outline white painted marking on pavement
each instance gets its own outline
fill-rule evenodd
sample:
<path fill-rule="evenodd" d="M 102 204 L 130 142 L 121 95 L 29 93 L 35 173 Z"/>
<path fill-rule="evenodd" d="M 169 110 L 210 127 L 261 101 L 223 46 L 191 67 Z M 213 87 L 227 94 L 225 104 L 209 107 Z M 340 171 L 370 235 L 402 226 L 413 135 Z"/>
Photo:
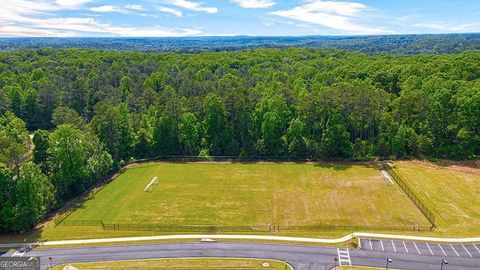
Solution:
<path fill-rule="evenodd" d="M 416 244 L 414 243 L 416 242 L 412 242 L 418 253 L 421 254 L 421 253 Z"/>
<path fill-rule="evenodd" d="M 384 246 L 382 240 L 380 240 L 382 251 L 386 251 L 384 249 Z"/>
<path fill-rule="evenodd" d="M 462 246 L 471 258 L 472 257 L 473 257 L 471 253 L 467 250 L 465 246 L 462 244 Z"/>
<path fill-rule="evenodd" d="M 337 252 L 338 256 L 339 266 L 342 266 L 342 260 L 340 254 L 340 250 L 341 249 L 337 248 Z"/>
<path fill-rule="evenodd" d="M 408 252 L 408 250 L 406 246 L 405 241 L 403 241 L 403 244 L 406 251 L 407 254 Z"/>
<path fill-rule="evenodd" d="M 396 248 L 394 244 L 393 239 L 391 242 L 395 253 L 396 251 L 397 253 Z"/>
<path fill-rule="evenodd" d="M 21 252 L 22 251 L 18 252 L 20 251 L 15 251 L 13 255 L 11 256 L 14 257 L 22 257 L 26 252 L 27 251 Z"/>
<path fill-rule="evenodd" d="M 438 244 L 439 248 L 440 248 L 444 255 L 445 256 L 447 256 L 446 252 L 444 251 L 440 244 Z"/>
<path fill-rule="evenodd" d="M 351 266 L 352 265 L 349 252 L 349 249 L 346 249 L 348 257 L 349 262 L 349 266 Z"/>
<path fill-rule="evenodd" d="M 460 256 L 456 250 L 454 249 L 453 245 L 450 244 L 450 246 L 454 251 L 459 258 Z"/>
<path fill-rule="evenodd" d="M 478 248 L 477 247 L 474 243 L 473 245 L 474 247 L 480 254 L 480 249 Z"/>
<path fill-rule="evenodd" d="M 428 243 L 426 243 L 427 246 L 431 254 L 434 255 L 434 254 Z"/>
<path fill-rule="evenodd" d="M 340 248 L 337 248 L 338 257 L 339 265 L 342 266 L 345 262 L 350 266 L 351 266 L 351 262 L 350 258 L 349 251 L 348 249 L 344 250 L 340 250 Z"/>
<path fill-rule="evenodd" d="M 369 241 L 371 250 L 373 250 L 373 246 L 370 238 Z"/>

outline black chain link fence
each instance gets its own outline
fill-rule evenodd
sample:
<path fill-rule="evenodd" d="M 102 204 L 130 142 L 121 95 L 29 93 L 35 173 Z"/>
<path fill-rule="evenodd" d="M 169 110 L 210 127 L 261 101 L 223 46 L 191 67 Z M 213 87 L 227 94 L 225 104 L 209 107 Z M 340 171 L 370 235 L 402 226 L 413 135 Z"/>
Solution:
<path fill-rule="evenodd" d="M 221 225 L 169 225 L 154 223 L 106 223 L 101 220 L 65 220 L 57 225 L 64 226 L 92 226 L 101 227 L 105 230 L 121 230 L 144 231 L 175 232 L 190 232 L 213 233 L 257 232 L 310 232 L 341 231 L 426 231 L 430 231 L 432 227 L 426 226 L 360 226 L 338 225 L 304 225 L 300 226 L 280 225 L 255 225 L 251 226 L 241 225 L 237 226 Z"/>
<path fill-rule="evenodd" d="M 416 206 L 428 220 L 431 224 L 432 226 L 430 230 L 434 230 L 435 226 L 436 228 L 436 222 L 435 224 L 436 219 L 435 215 L 429 209 L 423 201 L 417 196 L 413 190 L 414 190 L 396 171 L 393 167 L 394 166 L 386 165 L 385 168 L 392 177 L 407 195 Z"/>
<path fill-rule="evenodd" d="M 412 189 L 398 174 L 391 166 L 383 166 L 414 203 L 430 222 L 433 226 L 419 226 L 415 225 L 405 226 L 378 226 L 334 225 L 326 224 L 305 226 L 285 225 L 257 225 L 249 226 L 245 225 L 235 226 L 213 225 L 169 225 L 154 223 L 106 223 L 102 220 L 71 220 L 66 218 L 72 213 L 74 208 L 62 215 L 57 216 L 54 220 L 56 226 L 99 226 L 106 230 L 123 230 L 146 231 L 173 232 L 233 233 L 238 232 L 295 232 L 299 231 L 310 232 L 342 231 L 432 231 L 435 227 L 435 216 L 415 194 Z M 202 157 L 194 156 L 162 156 L 155 158 L 131 161 L 138 164 L 155 161 L 184 162 L 225 161 L 223 162 L 256 162 L 260 161 L 273 162 L 281 162 L 290 161 L 295 162 L 316 161 L 314 160 L 291 160 L 287 158 L 250 157 L 226 156 L 215 157 L 215 156 Z M 126 167 L 119 170 L 123 171 Z"/>

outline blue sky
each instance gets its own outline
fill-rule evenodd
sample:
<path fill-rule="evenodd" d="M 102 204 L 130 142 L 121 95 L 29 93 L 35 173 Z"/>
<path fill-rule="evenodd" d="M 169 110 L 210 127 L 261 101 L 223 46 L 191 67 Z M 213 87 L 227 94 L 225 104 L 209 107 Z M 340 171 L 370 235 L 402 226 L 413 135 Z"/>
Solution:
<path fill-rule="evenodd" d="M 151 0 L 2 0 L 0 11 L 0 36 L 47 36 L 56 37 L 60 36 L 143 37 L 187 36 L 238 35 L 267 36 L 399 34 L 480 32 L 480 0 L 400 0 L 396 1 L 380 0 L 290 0 Z"/>

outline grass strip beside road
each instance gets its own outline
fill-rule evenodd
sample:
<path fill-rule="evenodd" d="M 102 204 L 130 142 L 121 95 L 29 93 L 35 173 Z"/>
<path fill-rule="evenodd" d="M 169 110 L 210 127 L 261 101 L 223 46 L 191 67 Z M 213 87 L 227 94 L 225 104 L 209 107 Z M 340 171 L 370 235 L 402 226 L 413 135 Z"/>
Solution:
<path fill-rule="evenodd" d="M 127 269 L 162 269 L 166 270 L 170 269 L 181 270 L 192 269 L 215 270 L 243 269 L 244 270 L 288 270 L 292 269 L 288 264 L 280 261 L 274 260 L 248 259 L 238 258 L 177 258 L 173 259 L 138 260 L 124 261 L 98 262 L 72 264 L 56 266 L 52 270 L 62 270 L 67 266 L 72 266 L 80 270 L 89 270 L 110 269 L 114 270 Z"/>

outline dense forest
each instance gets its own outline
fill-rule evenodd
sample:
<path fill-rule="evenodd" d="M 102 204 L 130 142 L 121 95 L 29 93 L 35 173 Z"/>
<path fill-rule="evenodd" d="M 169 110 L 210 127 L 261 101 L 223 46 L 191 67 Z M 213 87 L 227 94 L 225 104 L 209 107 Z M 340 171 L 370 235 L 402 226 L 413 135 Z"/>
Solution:
<path fill-rule="evenodd" d="M 364 36 L 311 36 L 289 37 L 260 37 L 244 36 L 222 37 L 187 37 L 165 38 L 0 38 L 0 51 L 9 51 L 23 49 L 41 49 L 48 48 L 59 49 L 74 48 L 139 52 L 165 52 L 188 53 L 233 51 L 257 48 L 276 48 L 299 47 L 334 49 L 362 52 L 368 54 L 380 53 L 401 55 L 457 53 L 474 50 L 480 50 L 480 34 L 473 33 L 469 34 L 443 34 Z"/>
<path fill-rule="evenodd" d="M 53 209 L 89 188 L 112 171 L 131 160 L 171 155 L 180 156 L 227 156 L 290 159 L 322 159 L 367 160 L 379 158 L 431 157 L 461 159 L 476 158 L 480 152 L 480 52 L 443 55 L 399 56 L 376 55 L 370 56 L 362 53 L 316 49 L 298 49 L 290 48 L 195 54 L 139 53 L 69 49 L 64 50 L 42 49 L 0 53 L 0 165 L 0 216 L 0 232 L 21 232 L 29 229 L 39 222 Z"/>

